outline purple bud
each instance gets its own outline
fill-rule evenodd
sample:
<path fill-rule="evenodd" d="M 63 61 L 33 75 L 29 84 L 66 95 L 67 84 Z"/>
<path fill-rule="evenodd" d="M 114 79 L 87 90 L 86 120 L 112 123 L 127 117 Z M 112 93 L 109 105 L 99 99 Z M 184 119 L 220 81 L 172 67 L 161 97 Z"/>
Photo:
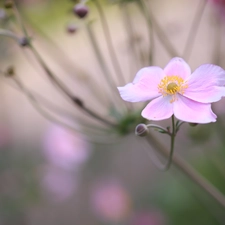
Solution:
<path fill-rule="evenodd" d="M 75 5 L 73 9 L 74 14 L 78 16 L 79 18 L 83 18 L 86 17 L 87 13 L 88 15 L 89 9 L 86 5 L 80 3 L 80 4 Z"/>
<path fill-rule="evenodd" d="M 148 127 L 144 124 L 140 124 L 136 126 L 135 133 L 137 136 L 141 136 L 142 137 L 147 135 L 148 133 Z"/>
<path fill-rule="evenodd" d="M 29 45 L 30 44 L 30 40 L 26 37 L 23 37 L 19 39 L 18 42 L 20 46 L 24 47 Z"/>
<path fill-rule="evenodd" d="M 66 29 L 68 33 L 72 34 L 76 32 L 78 28 L 77 25 L 73 24 L 68 24 Z"/>

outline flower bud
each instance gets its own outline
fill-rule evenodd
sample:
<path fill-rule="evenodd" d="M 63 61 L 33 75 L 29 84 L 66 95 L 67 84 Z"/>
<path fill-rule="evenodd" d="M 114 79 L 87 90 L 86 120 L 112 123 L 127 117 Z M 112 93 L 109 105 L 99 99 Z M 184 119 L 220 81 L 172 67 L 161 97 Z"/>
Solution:
<path fill-rule="evenodd" d="M 19 39 L 18 42 L 20 46 L 24 47 L 29 45 L 30 41 L 27 37 L 23 37 Z"/>
<path fill-rule="evenodd" d="M 74 97 L 73 98 L 73 102 L 80 107 L 84 107 L 84 105 L 83 101 L 78 98 Z"/>
<path fill-rule="evenodd" d="M 11 77 L 15 75 L 15 70 L 13 66 L 12 65 L 10 66 L 6 69 L 5 74 L 7 77 Z"/>
<path fill-rule="evenodd" d="M 4 5 L 5 8 L 8 9 L 13 8 L 14 4 L 12 0 L 5 0 Z"/>
<path fill-rule="evenodd" d="M 83 4 L 80 3 L 80 4 L 75 5 L 73 9 L 74 14 L 78 16 L 79 18 L 83 18 L 87 16 L 85 15 L 87 15 L 89 10 L 87 6 Z"/>
<path fill-rule="evenodd" d="M 68 24 L 66 29 L 68 33 L 73 34 L 77 31 L 78 27 L 74 24 Z"/>
<path fill-rule="evenodd" d="M 148 128 L 145 124 L 140 124 L 136 126 L 135 131 L 135 135 L 143 137 L 147 135 L 149 131 Z"/>

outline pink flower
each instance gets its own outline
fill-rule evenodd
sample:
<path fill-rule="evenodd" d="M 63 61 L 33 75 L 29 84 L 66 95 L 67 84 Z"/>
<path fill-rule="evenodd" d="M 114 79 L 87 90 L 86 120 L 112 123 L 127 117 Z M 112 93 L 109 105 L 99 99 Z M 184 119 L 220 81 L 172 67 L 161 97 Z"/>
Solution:
<path fill-rule="evenodd" d="M 134 215 L 131 219 L 130 225 L 164 225 L 166 224 L 165 219 L 162 213 L 157 211 L 151 211 L 147 212 L 143 211 L 144 212 L 139 212 Z"/>
<path fill-rule="evenodd" d="M 130 212 L 131 208 L 131 200 L 129 195 L 127 191 L 119 182 L 112 180 L 111 181 L 107 181 L 99 183 L 93 190 L 92 195 L 92 206 L 94 211 L 102 220 L 115 223 L 120 222 L 127 218 Z"/>
<path fill-rule="evenodd" d="M 68 170 L 75 168 L 76 166 L 80 166 L 89 158 L 90 152 L 90 145 L 85 139 L 82 135 L 78 134 L 79 133 L 72 132 L 62 127 L 58 126 L 52 126 L 48 131 L 45 138 L 44 147 L 44 153 L 48 161 L 54 165 L 58 166 L 64 169 L 70 169 Z"/>
<path fill-rule="evenodd" d="M 138 102 L 152 100 L 144 109 L 142 112 L 143 117 L 150 120 L 161 120 L 169 118 L 174 114 L 177 119 L 188 122 L 197 123 L 207 123 L 216 121 L 216 115 L 212 112 L 210 103 L 219 101 L 223 95 L 225 97 L 225 72 L 221 67 L 210 64 L 205 64 L 200 66 L 192 73 L 188 64 L 182 58 L 173 58 L 164 69 L 154 66 L 141 69 L 134 78 L 133 82 L 128 84 L 123 87 L 117 87 L 123 100 L 131 102 Z"/>
<path fill-rule="evenodd" d="M 68 199 L 73 195 L 76 190 L 77 186 L 77 180 L 75 176 L 67 171 L 65 171 L 60 168 L 49 166 L 46 167 L 42 169 L 41 177 L 41 181 L 40 185 L 43 191 L 45 196 L 51 200 L 56 202 L 60 202 L 64 201 Z"/>
<path fill-rule="evenodd" d="M 215 7 L 216 9 L 217 16 L 220 16 L 221 19 L 225 19 L 225 0 L 210 0 Z"/>

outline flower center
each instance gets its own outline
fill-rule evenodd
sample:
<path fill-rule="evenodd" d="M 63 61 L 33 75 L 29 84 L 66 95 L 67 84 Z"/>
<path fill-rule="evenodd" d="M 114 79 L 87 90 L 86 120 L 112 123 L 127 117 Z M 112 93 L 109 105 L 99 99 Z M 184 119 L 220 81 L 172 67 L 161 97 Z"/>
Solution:
<path fill-rule="evenodd" d="M 176 95 L 177 93 L 184 94 L 185 89 L 188 87 L 188 86 L 185 81 L 181 77 L 177 76 L 165 76 L 160 82 L 158 85 L 159 94 L 160 92 L 163 96 L 172 95 L 172 98 L 171 103 L 175 101 L 176 99 Z"/>
<path fill-rule="evenodd" d="M 178 85 L 176 83 L 172 82 L 173 83 L 169 83 L 167 86 L 167 92 L 169 92 L 171 94 L 175 94 L 176 93 L 178 89 Z"/>

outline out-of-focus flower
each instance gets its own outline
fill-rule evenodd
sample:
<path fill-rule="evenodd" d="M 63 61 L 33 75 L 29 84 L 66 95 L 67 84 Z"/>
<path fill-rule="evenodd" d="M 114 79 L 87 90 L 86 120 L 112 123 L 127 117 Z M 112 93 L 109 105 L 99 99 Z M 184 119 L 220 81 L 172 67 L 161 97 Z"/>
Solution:
<path fill-rule="evenodd" d="M 60 167 L 64 169 L 72 169 L 78 166 L 81 166 L 88 158 L 90 154 L 90 145 L 81 134 L 69 131 L 62 127 L 58 126 L 52 126 L 47 132 L 45 139 L 44 146 L 44 153 L 49 163 Z"/>
<path fill-rule="evenodd" d="M 48 166 L 44 168 L 42 168 L 41 175 L 41 187 L 44 193 L 48 198 L 49 200 L 54 201 L 64 201 L 68 199 L 75 192 L 77 184 L 77 181 L 73 175 L 67 171 L 65 171 L 60 168 L 59 168 L 52 166 Z"/>
<path fill-rule="evenodd" d="M 0 147 L 4 147 L 5 145 L 9 143 L 10 139 L 10 135 L 8 130 L 5 125 L 0 125 Z"/>
<path fill-rule="evenodd" d="M 101 183 L 100 183 L 93 189 L 92 196 L 92 206 L 93 210 L 97 216 L 101 219 L 105 221 L 112 222 L 117 222 L 122 221 L 128 217 L 130 213 L 131 209 L 131 200 L 127 191 L 119 182 L 115 181 L 106 181 Z"/>
<path fill-rule="evenodd" d="M 164 70 L 158 67 L 147 67 L 140 70 L 135 77 L 133 82 L 118 88 L 121 96 L 126 101 L 133 102 L 137 102 L 149 100 L 152 100 L 145 108 L 142 112 L 142 116 L 150 120 L 161 120 L 169 118 L 174 114 L 179 119 L 183 121 L 195 123 L 207 123 L 216 121 L 216 115 L 212 112 L 210 103 L 219 101 L 223 95 L 225 97 L 225 72 L 221 67 L 210 64 L 205 64 L 199 67 L 191 74 L 191 70 L 188 64 L 182 58 L 173 58 L 164 69 Z"/>
<path fill-rule="evenodd" d="M 215 7 L 217 12 L 217 16 L 218 15 L 223 19 L 225 19 L 225 0 L 210 0 L 210 1 Z"/>
<path fill-rule="evenodd" d="M 133 216 L 129 225 L 165 225 L 165 219 L 161 213 L 156 211 L 150 211 L 148 212 L 141 212 L 137 213 Z"/>

